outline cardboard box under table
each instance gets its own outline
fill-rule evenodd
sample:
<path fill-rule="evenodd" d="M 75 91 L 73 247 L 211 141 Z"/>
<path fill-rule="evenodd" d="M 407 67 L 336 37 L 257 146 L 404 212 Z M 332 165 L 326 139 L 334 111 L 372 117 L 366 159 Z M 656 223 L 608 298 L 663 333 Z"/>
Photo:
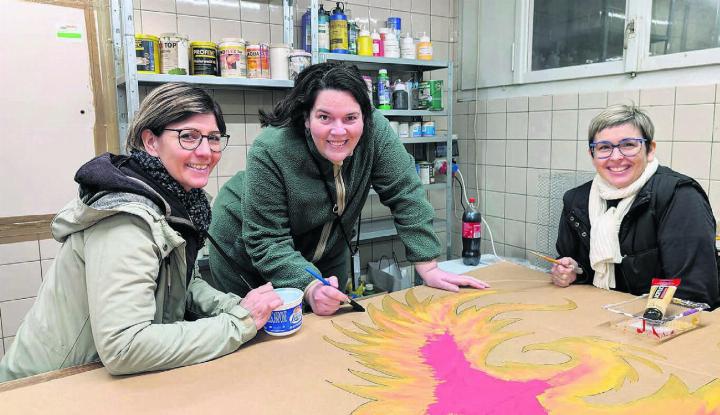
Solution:
<path fill-rule="evenodd" d="M 628 300 L 633 297 L 588 286 L 554 287 L 546 274 L 508 263 L 500 263 L 470 273 L 492 284 L 491 290 L 464 289 L 456 294 L 432 289 L 424 286 L 363 300 L 367 313 L 342 312 L 330 317 L 307 315 L 300 331 L 286 338 L 275 338 L 262 334 L 233 354 L 206 363 L 168 371 L 113 378 L 102 367 L 56 379 L 0 385 L 0 413 L 218 413 L 269 414 L 383 414 L 504 413 L 609 414 L 718 413 L 720 409 L 720 312 L 703 313 L 701 326 L 666 341 L 656 341 L 619 331 L 611 322 L 617 318 L 601 306 Z"/>

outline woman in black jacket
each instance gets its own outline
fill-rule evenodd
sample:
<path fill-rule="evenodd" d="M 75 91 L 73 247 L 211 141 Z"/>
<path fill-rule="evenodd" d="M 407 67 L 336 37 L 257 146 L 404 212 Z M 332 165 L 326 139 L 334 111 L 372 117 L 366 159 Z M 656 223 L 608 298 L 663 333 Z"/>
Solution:
<path fill-rule="evenodd" d="M 714 308 L 720 305 L 720 293 L 715 245 L 715 221 L 706 193 L 696 181 L 659 164 L 655 156 L 654 127 L 648 116 L 636 107 L 616 104 L 608 108 L 591 121 L 589 129 L 589 153 L 597 172 L 593 180 L 565 193 L 556 246 L 560 263 L 551 269 L 554 285 L 565 287 L 573 283 L 591 283 L 601 288 L 627 292 L 637 295 L 649 292 L 652 278 L 681 278 L 675 297 L 705 303 Z"/>

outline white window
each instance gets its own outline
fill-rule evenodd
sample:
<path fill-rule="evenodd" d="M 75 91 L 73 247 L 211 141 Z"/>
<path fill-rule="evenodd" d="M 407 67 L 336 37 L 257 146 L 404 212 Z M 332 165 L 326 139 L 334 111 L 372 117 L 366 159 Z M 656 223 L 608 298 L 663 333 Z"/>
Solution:
<path fill-rule="evenodd" d="M 703 65 L 720 63 L 720 0 L 518 0 L 518 6 L 516 38 L 519 44 L 515 65 L 517 69 L 513 78 L 514 83 L 534 82 L 656 70 L 667 68 Z"/>

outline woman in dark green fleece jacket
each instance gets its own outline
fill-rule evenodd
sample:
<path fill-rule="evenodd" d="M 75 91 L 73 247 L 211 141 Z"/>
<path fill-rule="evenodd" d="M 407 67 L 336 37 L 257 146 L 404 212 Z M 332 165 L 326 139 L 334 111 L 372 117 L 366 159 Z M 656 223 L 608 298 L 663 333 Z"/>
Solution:
<path fill-rule="evenodd" d="M 457 292 L 460 286 L 483 288 L 488 285 L 471 277 L 452 274 L 439 269 L 435 260 L 440 254 L 441 246 L 432 226 L 434 210 L 427 200 L 412 159 L 383 116 L 372 108 L 365 83 L 356 67 L 338 63 L 324 63 L 311 66 L 298 75 L 294 89 L 268 114 L 262 111 L 260 119 L 264 129 L 249 151 L 246 171 L 238 173 L 222 187 L 215 202 L 210 233 L 233 259 L 228 261 L 211 245 L 210 250 L 210 266 L 214 283 L 221 289 L 242 294 L 247 288 L 238 275 L 254 279 L 258 285 L 269 279 L 277 287 L 293 287 L 305 290 L 305 298 L 317 315 L 333 314 L 348 297 L 337 290 L 337 278 L 329 278 L 333 287 L 320 285 L 304 270 L 309 267 L 319 269 L 323 275 L 342 275 L 346 269 L 346 253 L 353 229 L 372 186 L 377 192 L 382 203 L 392 209 L 396 230 L 406 249 L 406 259 L 415 263 L 416 269 L 427 285 Z"/>

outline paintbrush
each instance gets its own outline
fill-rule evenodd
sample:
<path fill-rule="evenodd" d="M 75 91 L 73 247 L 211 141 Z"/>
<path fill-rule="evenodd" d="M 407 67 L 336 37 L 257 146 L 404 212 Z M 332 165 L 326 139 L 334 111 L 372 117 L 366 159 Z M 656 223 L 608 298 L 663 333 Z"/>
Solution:
<path fill-rule="evenodd" d="M 312 269 L 308 267 L 306 270 L 307 272 L 324 285 L 332 287 L 330 283 L 320 275 Z M 366 311 L 363 306 L 358 303 L 351 298 L 348 297 L 349 302 L 355 312 L 356 311 L 364 312 Z"/>
<path fill-rule="evenodd" d="M 554 264 L 563 265 L 557 260 L 553 258 L 539 253 L 531 250 L 528 250 L 528 252 L 546 261 L 550 262 Z M 573 270 L 577 274 L 583 274 L 583 270 L 579 266 L 575 266 Z"/>

